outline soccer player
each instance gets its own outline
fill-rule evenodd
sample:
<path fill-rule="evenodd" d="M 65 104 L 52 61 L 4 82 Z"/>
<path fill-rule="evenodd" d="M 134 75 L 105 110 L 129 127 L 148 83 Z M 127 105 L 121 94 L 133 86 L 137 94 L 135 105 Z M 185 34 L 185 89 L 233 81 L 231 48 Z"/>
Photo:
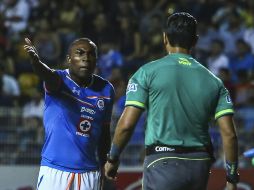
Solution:
<path fill-rule="evenodd" d="M 144 161 L 143 182 L 143 189 L 148 190 L 205 190 L 207 185 L 211 165 L 213 161 L 211 140 L 208 131 L 210 118 L 214 116 L 220 128 L 226 160 L 226 174 L 227 186 L 229 190 L 235 189 L 238 181 L 237 164 L 238 160 L 237 151 L 237 137 L 232 117 L 233 113 L 233 105 L 228 92 L 221 80 L 214 75 L 204 67 L 190 55 L 190 51 L 197 41 L 198 37 L 196 33 L 197 23 L 196 19 L 188 13 L 181 12 L 170 15 L 167 21 L 167 26 L 163 34 L 165 48 L 168 53 L 166 56 L 146 64 L 139 69 L 131 78 L 128 85 L 127 90 L 126 106 L 117 125 L 111 148 L 108 157 L 108 161 L 105 166 L 105 176 L 110 179 L 115 179 L 119 163 L 119 158 L 120 154 L 130 138 L 136 123 L 140 116 L 143 110 L 147 109 L 147 125 L 145 131 L 145 142 L 146 156 Z"/>
<path fill-rule="evenodd" d="M 106 155 L 110 147 L 110 124 L 114 92 L 113 86 L 106 80 L 94 74 L 93 73 L 96 67 L 97 51 L 97 47 L 89 38 L 81 38 L 76 40 L 70 45 L 69 52 L 67 56 L 68 69 L 64 70 L 52 70 L 48 66 L 41 62 L 37 51 L 29 39 L 26 38 L 24 48 L 30 56 L 32 65 L 35 73 L 44 81 L 45 93 L 45 107 L 44 114 L 45 142 L 42 151 L 42 158 L 37 187 L 38 190 L 67 190 L 71 189 L 78 190 L 99 190 L 101 187 L 101 182 L 103 173 L 99 172 L 103 168 L 106 161 Z"/>

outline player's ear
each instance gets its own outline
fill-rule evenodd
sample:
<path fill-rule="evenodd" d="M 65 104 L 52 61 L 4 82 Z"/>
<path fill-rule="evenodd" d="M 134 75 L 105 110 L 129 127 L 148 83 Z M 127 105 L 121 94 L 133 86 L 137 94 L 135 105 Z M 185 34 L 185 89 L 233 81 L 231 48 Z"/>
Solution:
<path fill-rule="evenodd" d="M 170 48 L 171 46 L 167 35 L 166 32 L 163 32 L 163 40 L 165 48 L 168 53 L 170 52 Z"/>
<path fill-rule="evenodd" d="M 165 47 L 168 45 L 169 45 L 169 41 L 167 36 L 165 32 L 163 32 L 163 40 Z"/>
<path fill-rule="evenodd" d="M 67 55 L 66 58 L 67 64 L 70 64 L 71 63 L 71 59 L 69 55 Z"/>

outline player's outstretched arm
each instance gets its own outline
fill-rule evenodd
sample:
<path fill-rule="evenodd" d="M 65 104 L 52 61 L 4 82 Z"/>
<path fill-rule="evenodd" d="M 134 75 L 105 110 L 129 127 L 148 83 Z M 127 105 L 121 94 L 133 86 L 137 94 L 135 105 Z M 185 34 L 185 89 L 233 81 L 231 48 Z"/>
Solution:
<path fill-rule="evenodd" d="M 25 42 L 26 44 L 24 46 L 25 51 L 29 54 L 33 68 L 34 72 L 46 83 L 47 89 L 52 90 L 50 89 L 54 90 L 58 87 L 60 78 L 54 71 L 55 70 L 51 69 L 45 64 L 41 61 L 39 57 L 38 52 L 35 47 L 32 43 L 28 38 L 25 38 Z"/>
<path fill-rule="evenodd" d="M 224 153 L 225 153 L 226 163 L 227 182 L 228 182 L 227 188 L 228 190 L 232 190 L 236 189 L 236 184 L 239 180 L 239 176 L 237 171 L 238 159 L 238 143 L 236 131 L 232 115 L 226 115 L 221 117 L 217 120 L 217 121 L 220 128 L 220 132 L 222 137 Z"/>

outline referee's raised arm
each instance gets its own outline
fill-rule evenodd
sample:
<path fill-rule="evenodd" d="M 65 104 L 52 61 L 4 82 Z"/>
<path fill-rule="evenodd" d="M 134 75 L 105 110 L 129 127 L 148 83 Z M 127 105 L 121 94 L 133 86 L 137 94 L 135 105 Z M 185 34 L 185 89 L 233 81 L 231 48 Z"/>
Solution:
<path fill-rule="evenodd" d="M 29 54 L 32 66 L 34 71 L 46 84 L 48 90 L 55 90 L 59 85 L 60 77 L 55 73 L 53 69 L 49 68 L 46 64 L 41 61 L 39 57 L 38 52 L 35 47 L 32 43 L 28 38 L 25 38 L 25 43 L 24 47 L 25 51 Z"/>

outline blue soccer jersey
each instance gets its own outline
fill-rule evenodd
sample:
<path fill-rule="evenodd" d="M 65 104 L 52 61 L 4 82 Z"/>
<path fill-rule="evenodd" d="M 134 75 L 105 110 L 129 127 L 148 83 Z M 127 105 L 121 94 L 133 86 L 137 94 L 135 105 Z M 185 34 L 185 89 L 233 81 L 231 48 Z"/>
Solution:
<path fill-rule="evenodd" d="M 42 151 L 42 160 L 41 165 L 50 167 L 65 171 L 78 173 L 95 170 L 99 169 L 99 163 L 96 157 L 96 153 L 102 132 L 102 128 L 105 123 L 110 123 L 114 96 L 114 90 L 112 85 L 106 80 L 96 75 L 93 75 L 92 84 L 88 87 L 81 87 L 74 82 L 70 77 L 68 70 L 56 70 L 61 79 L 59 87 L 55 92 L 48 92 L 45 86 L 45 107 L 44 114 L 45 142 Z"/>

